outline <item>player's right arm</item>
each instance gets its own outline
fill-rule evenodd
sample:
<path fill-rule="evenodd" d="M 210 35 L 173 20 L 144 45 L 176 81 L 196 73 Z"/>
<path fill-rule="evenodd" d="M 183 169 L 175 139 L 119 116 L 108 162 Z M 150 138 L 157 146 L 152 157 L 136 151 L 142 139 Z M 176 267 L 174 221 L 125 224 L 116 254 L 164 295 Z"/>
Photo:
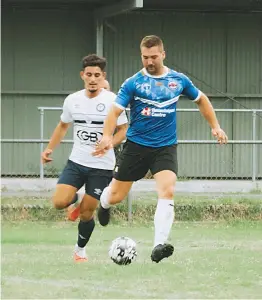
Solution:
<path fill-rule="evenodd" d="M 63 109 L 63 111 L 61 115 L 61 119 L 57 126 L 56 127 L 45 150 L 43 151 L 41 155 L 42 163 L 44 164 L 52 161 L 53 160 L 50 156 L 55 148 L 59 145 L 62 139 L 63 139 L 67 132 L 71 122 L 73 121 L 72 116 L 70 112 L 68 102 L 68 98 L 66 98 L 64 102 Z"/>
<path fill-rule="evenodd" d="M 103 155 L 108 149 L 112 148 L 113 140 L 113 135 L 117 125 L 117 122 L 118 118 L 121 114 L 127 107 L 133 97 L 133 90 L 134 82 L 133 84 L 133 79 L 132 77 L 128 79 L 122 84 L 122 85 L 119 91 L 116 99 L 110 110 L 104 123 L 103 136 L 101 140 L 93 153 L 94 156 L 98 156 Z"/>
<path fill-rule="evenodd" d="M 55 148 L 59 145 L 61 141 L 64 137 L 65 136 L 70 125 L 70 123 L 65 123 L 61 121 L 60 121 L 56 127 L 45 150 L 43 151 L 42 156 L 41 154 L 43 164 L 46 163 L 47 163 L 53 160 L 50 156 Z"/>

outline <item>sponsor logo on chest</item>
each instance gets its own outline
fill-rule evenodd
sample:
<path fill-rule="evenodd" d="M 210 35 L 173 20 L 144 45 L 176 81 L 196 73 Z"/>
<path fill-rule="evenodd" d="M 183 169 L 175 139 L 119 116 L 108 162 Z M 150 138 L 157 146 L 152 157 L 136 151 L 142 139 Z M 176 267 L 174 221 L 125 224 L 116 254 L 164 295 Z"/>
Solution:
<path fill-rule="evenodd" d="M 146 107 L 141 111 L 141 115 L 149 117 L 151 116 L 154 117 L 166 117 L 168 114 L 176 112 L 175 111 L 175 109 L 164 109 L 152 108 Z"/>

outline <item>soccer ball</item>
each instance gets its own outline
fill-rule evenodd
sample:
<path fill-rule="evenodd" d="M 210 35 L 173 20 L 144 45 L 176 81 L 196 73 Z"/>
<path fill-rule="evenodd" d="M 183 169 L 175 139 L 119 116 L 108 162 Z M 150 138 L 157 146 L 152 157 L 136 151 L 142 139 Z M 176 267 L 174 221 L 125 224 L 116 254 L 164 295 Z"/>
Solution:
<path fill-rule="evenodd" d="M 109 249 L 109 255 L 110 257 L 113 261 L 114 262 L 119 265 L 127 265 L 134 261 L 137 255 L 136 246 L 136 242 L 130 238 L 126 237 L 119 237 L 114 240 L 113 240 Z"/>

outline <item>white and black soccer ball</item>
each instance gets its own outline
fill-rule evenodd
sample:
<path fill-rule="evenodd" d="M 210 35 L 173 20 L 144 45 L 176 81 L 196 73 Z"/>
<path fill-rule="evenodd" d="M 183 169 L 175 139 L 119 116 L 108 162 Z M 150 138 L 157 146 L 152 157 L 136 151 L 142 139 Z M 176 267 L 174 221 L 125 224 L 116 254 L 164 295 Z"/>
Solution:
<path fill-rule="evenodd" d="M 136 258 L 137 257 L 136 242 L 130 238 L 126 237 L 119 237 L 114 240 L 113 240 L 109 249 L 109 255 L 110 257 L 113 261 L 114 262 L 119 265 L 127 265 L 132 263 Z"/>

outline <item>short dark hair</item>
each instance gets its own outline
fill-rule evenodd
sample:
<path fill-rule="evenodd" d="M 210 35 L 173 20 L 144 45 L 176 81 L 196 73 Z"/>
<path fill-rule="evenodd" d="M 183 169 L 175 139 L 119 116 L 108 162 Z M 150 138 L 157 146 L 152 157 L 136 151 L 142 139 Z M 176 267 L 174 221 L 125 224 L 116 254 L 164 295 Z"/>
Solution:
<path fill-rule="evenodd" d="M 83 71 L 86 67 L 90 66 L 94 66 L 98 67 L 103 71 L 105 70 L 106 64 L 106 59 L 102 57 L 100 57 L 95 54 L 90 54 L 87 56 L 83 57 L 82 62 L 82 67 Z"/>
<path fill-rule="evenodd" d="M 163 49 L 164 49 L 163 42 L 160 37 L 159 37 L 155 35 L 148 35 L 150 36 L 145 36 L 142 40 L 140 46 L 140 48 L 144 47 L 149 48 L 156 46 L 158 46 L 162 48 Z"/>

